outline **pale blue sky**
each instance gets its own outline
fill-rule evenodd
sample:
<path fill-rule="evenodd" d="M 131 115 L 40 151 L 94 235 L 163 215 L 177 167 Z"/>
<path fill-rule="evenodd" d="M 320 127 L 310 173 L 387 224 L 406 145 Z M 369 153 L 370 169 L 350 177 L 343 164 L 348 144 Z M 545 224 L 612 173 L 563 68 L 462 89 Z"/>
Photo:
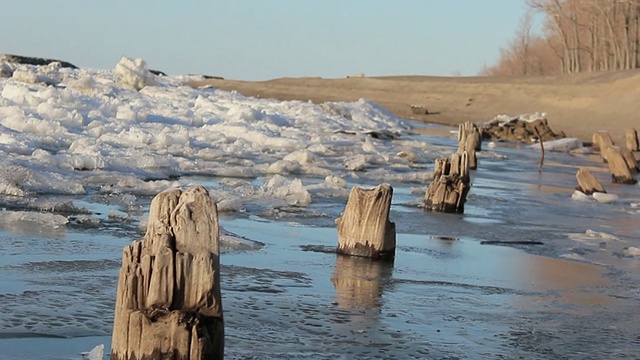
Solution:
<path fill-rule="evenodd" d="M 476 75 L 484 65 L 491 65 L 498 59 L 499 51 L 511 38 L 525 9 L 524 0 L 232 0 L 210 0 L 152 1 L 146 0 L 18 0 L 3 2 L 0 13 L 0 52 L 54 58 L 69 61 L 81 67 L 112 69 L 122 55 L 145 58 L 150 68 L 173 74 L 195 73 L 221 76 L 229 79 L 262 80 L 283 77 L 316 76 L 335 78 L 355 73 L 364 73 L 369 76 L 384 75 Z"/>

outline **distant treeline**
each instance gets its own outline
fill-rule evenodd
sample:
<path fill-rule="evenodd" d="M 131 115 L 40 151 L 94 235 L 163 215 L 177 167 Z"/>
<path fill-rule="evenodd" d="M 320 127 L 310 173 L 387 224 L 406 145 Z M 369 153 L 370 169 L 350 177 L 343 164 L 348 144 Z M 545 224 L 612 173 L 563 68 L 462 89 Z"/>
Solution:
<path fill-rule="evenodd" d="M 515 35 L 506 47 L 501 49 L 500 58 L 497 64 L 483 69 L 480 75 L 499 76 L 545 75 L 613 70 L 633 69 L 640 67 L 640 0 L 527 0 L 528 10 L 523 16 Z M 532 34 L 533 19 L 538 13 L 544 17 L 542 34 Z"/>

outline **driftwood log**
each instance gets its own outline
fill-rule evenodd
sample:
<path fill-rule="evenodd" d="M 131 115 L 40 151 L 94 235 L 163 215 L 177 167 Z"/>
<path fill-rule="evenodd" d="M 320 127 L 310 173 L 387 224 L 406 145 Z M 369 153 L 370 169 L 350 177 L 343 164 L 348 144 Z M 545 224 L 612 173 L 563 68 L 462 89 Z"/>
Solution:
<path fill-rule="evenodd" d="M 436 159 L 433 181 L 429 184 L 424 201 L 426 210 L 438 211 L 448 213 L 464 213 L 464 205 L 470 186 L 468 159 L 467 151 L 460 154 L 457 153 L 452 155 L 452 159 L 442 158 Z"/>
<path fill-rule="evenodd" d="M 630 168 L 626 160 L 623 155 L 620 147 L 616 146 L 610 146 L 605 153 L 608 164 L 612 177 L 613 183 L 628 184 L 634 184 L 638 181 L 633 177 L 633 172 Z"/>
<path fill-rule="evenodd" d="M 591 195 L 595 192 L 606 193 L 605 189 L 601 184 L 590 171 L 586 168 L 580 168 L 576 174 L 576 178 L 578 182 L 578 185 L 576 189 L 587 195 Z"/>
<path fill-rule="evenodd" d="M 640 151 L 640 147 L 638 137 L 637 131 L 634 127 L 629 129 L 625 130 L 625 137 L 627 149 L 631 151 Z"/>
<path fill-rule="evenodd" d="M 462 154 L 465 150 L 468 155 L 470 169 L 477 169 L 477 160 L 476 151 L 481 151 L 482 133 L 476 125 L 470 122 L 466 122 L 459 125 L 458 136 L 458 144 L 457 153 Z"/>
<path fill-rule="evenodd" d="M 606 131 L 596 131 L 592 136 L 592 142 L 593 146 L 599 149 L 601 157 L 605 163 L 606 161 L 607 163 L 606 152 L 608 148 L 614 145 L 614 144 L 608 132 Z"/>
<path fill-rule="evenodd" d="M 178 189 L 167 190 L 157 195 L 152 201 L 145 238 L 124 248 L 122 266 L 119 274 L 112 340 L 111 359 L 222 359 L 224 347 L 223 315 L 220 292 L 219 265 L 219 234 L 217 208 L 204 187 L 194 186 L 183 192 Z"/>
<path fill-rule="evenodd" d="M 366 257 L 376 259 L 392 259 L 395 255 L 396 237 L 395 224 L 389 221 L 389 216 L 393 190 L 389 184 L 381 184 L 376 187 L 368 190 L 355 186 L 351 190 L 344 212 L 336 221 L 338 234 L 338 245 L 337 252 L 341 254 Z"/>

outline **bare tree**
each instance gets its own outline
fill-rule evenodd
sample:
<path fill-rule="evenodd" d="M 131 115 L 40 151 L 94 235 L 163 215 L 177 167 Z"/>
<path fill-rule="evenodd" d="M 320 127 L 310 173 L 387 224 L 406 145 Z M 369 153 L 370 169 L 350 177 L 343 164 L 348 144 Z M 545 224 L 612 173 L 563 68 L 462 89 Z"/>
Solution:
<path fill-rule="evenodd" d="M 504 48 L 500 50 L 500 59 L 496 65 L 483 69 L 483 74 L 520 75 L 555 73 L 559 67 L 561 73 L 574 73 L 586 71 L 633 69 L 640 67 L 640 0 L 527 0 L 528 10 L 524 15 L 512 41 Z M 544 34 L 538 36 L 531 33 L 531 23 L 534 12 L 544 15 Z M 555 57 L 555 66 L 547 59 Z"/>

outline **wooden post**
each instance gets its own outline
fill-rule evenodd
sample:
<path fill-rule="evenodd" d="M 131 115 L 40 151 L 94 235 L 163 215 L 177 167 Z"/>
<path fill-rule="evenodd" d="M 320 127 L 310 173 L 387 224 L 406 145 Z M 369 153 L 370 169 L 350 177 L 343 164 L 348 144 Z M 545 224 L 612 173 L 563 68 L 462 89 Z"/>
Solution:
<path fill-rule="evenodd" d="M 458 137 L 458 146 L 457 153 L 467 152 L 469 161 L 469 169 L 477 169 L 477 160 L 476 151 L 481 151 L 482 135 L 480 131 L 476 125 L 470 122 L 466 122 L 462 124 L 459 124 Z"/>
<path fill-rule="evenodd" d="M 638 136 L 637 132 L 635 128 L 625 129 L 625 136 L 627 149 L 631 151 L 640 151 Z"/>
<path fill-rule="evenodd" d="M 351 191 L 344 212 L 336 221 L 339 240 L 337 252 L 342 254 L 380 259 L 392 259 L 395 255 L 396 235 L 394 223 L 389 221 L 389 215 L 393 191 L 392 187 L 388 184 L 381 184 L 374 188 L 367 190 L 354 186 Z"/>
<path fill-rule="evenodd" d="M 578 185 L 576 189 L 582 192 L 587 195 L 591 195 L 595 192 L 606 193 L 605 189 L 590 171 L 586 168 L 580 168 L 576 174 L 576 178 L 578 182 Z"/>
<path fill-rule="evenodd" d="M 540 173 L 544 162 L 545 153 L 544 146 L 544 141 L 542 141 L 542 136 L 540 132 L 538 127 L 535 127 L 536 134 L 538 138 L 541 150 L 541 157 L 539 161 L 538 168 L 538 170 Z"/>
<path fill-rule="evenodd" d="M 616 146 L 610 146 L 607 150 L 605 154 L 607 159 L 610 171 L 612 175 L 612 180 L 614 183 L 629 184 L 635 184 L 637 181 L 633 176 L 632 172 L 627 162 L 622 154 L 620 147 Z"/>
<path fill-rule="evenodd" d="M 607 162 L 606 153 L 608 148 L 614 145 L 614 144 L 608 132 L 606 131 L 598 131 L 593 134 L 592 139 L 593 146 L 597 147 L 600 151 L 600 155 L 604 162 Z"/>
<path fill-rule="evenodd" d="M 635 158 L 633 154 L 629 149 L 620 147 L 620 150 L 632 174 L 634 174 L 639 170 L 638 167 L 638 162 Z"/>
<path fill-rule="evenodd" d="M 116 299 L 111 354 L 111 360 L 148 359 L 223 359 L 224 335 L 219 273 L 219 233 L 217 208 L 204 187 L 194 186 L 183 192 L 178 189 L 169 189 L 157 195 L 152 201 L 145 238 L 124 248 L 122 266 L 120 270 Z"/>
<path fill-rule="evenodd" d="M 425 195 L 425 209 L 435 211 L 450 213 L 463 213 L 467 194 L 470 189 L 470 181 L 467 151 L 460 154 L 457 153 L 452 155 L 452 160 L 444 158 L 436 159 L 434 175 L 434 179 L 430 184 Z"/>

